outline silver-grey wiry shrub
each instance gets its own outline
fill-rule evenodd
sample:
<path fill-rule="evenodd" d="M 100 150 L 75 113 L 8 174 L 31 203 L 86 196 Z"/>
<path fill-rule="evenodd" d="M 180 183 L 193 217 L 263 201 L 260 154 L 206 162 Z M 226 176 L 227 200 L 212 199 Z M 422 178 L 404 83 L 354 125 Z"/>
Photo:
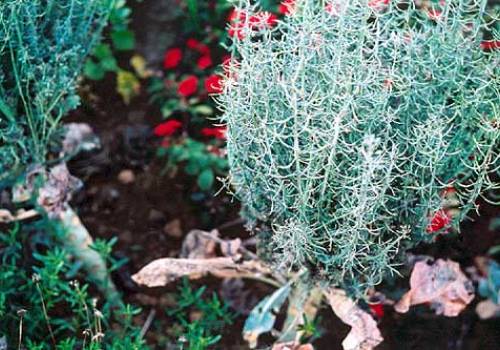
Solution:
<path fill-rule="evenodd" d="M 453 221 L 456 227 L 483 190 L 495 187 L 487 175 L 499 167 L 499 52 L 481 50 L 481 42 L 489 38 L 499 39 L 498 22 L 494 15 L 486 16 L 486 0 L 461 0 L 441 2 L 392 1 L 385 7 L 383 1 L 352 0 L 344 1 L 295 0 L 295 12 L 281 20 L 272 29 L 260 30 L 249 15 L 258 10 L 248 1 L 235 2 L 248 16 L 241 16 L 240 31 L 231 48 L 234 58 L 228 69 L 223 92 L 218 98 L 228 127 L 228 153 L 230 165 L 230 180 L 236 196 L 242 201 L 244 216 L 259 235 L 261 255 L 278 268 L 296 269 L 306 267 L 318 281 L 336 284 L 357 293 L 381 282 L 385 275 L 395 273 L 403 251 L 435 236 L 425 232 L 431 219 L 442 207 L 443 191 L 451 186 L 456 189 L 462 213 Z"/>

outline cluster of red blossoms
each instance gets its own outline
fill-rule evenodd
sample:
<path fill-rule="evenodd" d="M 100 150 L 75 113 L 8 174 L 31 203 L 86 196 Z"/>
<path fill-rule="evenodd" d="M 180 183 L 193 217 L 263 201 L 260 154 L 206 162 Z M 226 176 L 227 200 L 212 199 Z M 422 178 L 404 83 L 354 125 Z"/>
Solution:
<path fill-rule="evenodd" d="M 160 124 L 155 127 L 154 132 L 155 136 L 162 137 L 168 137 L 174 135 L 178 130 L 182 129 L 182 123 L 177 120 L 169 120 Z M 201 129 L 201 135 L 208 137 L 213 137 L 217 139 L 224 140 L 226 139 L 226 127 L 220 126 L 219 127 L 205 128 Z"/>
<path fill-rule="evenodd" d="M 191 38 L 186 41 L 186 48 L 199 52 L 200 56 L 197 62 L 197 67 L 201 70 L 205 70 L 214 65 L 209 47 L 195 39 Z M 189 75 L 178 83 L 177 90 L 178 95 L 182 97 L 189 97 L 193 95 L 198 91 L 199 85 L 199 78 L 194 75 Z M 168 70 L 174 69 L 178 67 L 182 61 L 183 55 L 182 49 L 175 47 L 166 51 L 164 58 L 163 67 Z M 205 80 L 204 85 L 206 92 L 210 94 L 222 92 L 222 79 L 219 75 L 211 74 Z"/>
<path fill-rule="evenodd" d="M 258 12 L 252 15 L 248 15 L 245 11 L 238 9 L 233 9 L 233 10 L 228 17 L 228 21 L 230 25 L 228 32 L 229 36 L 238 38 L 240 40 L 244 38 L 246 29 L 255 30 L 262 30 L 272 28 L 276 24 L 278 19 L 276 15 L 272 13 L 263 11 L 262 12 Z"/>
<path fill-rule="evenodd" d="M 163 62 L 163 68 L 169 71 L 175 70 L 179 68 L 187 51 L 198 56 L 196 63 L 196 67 L 202 71 L 209 70 L 214 64 L 209 46 L 193 38 L 189 38 L 186 42 L 185 48 L 177 47 L 171 48 L 166 51 Z M 177 83 L 170 82 L 176 89 L 177 94 L 181 99 L 188 98 L 200 92 L 203 97 L 207 94 L 217 94 L 222 92 L 223 88 L 223 79 L 221 75 L 215 74 L 210 74 L 203 79 L 193 74 L 184 77 Z M 182 122 L 176 120 L 168 120 L 156 126 L 154 130 L 154 134 L 159 137 L 170 137 L 183 128 Z M 225 139 L 226 129 L 223 127 L 215 127 L 211 128 L 202 128 L 201 135 L 207 137 L 211 137 L 222 140 Z M 200 81 L 202 81 L 205 91 L 200 91 Z M 229 61 L 231 57 L 224 57 L 224 62 Z"/>
<path fill-rule="evenodd" d="M 440 209 L 432 215 L 432 217 L 426 229 L 427 233 L 434 233 L 438 232 L 447 233 L 449 229 L 452 222 L 453 217 L 450 210 L 447 208 L 443 208 L 445 209 Z M 452 186 L 443 191 L 442 196 L 443 199 L 448 199 L 456 197 L 456 191 Z"/>

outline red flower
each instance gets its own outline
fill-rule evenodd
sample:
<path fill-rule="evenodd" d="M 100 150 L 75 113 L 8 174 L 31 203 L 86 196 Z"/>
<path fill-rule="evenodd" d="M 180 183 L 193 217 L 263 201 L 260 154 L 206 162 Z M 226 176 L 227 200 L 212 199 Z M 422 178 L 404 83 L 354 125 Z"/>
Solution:
<path fill-rule="evenodd" d="M 197 48 L 197 51 L 203 55 L 209 55 L 210 53 L 210 48 L 206 45 L 202 43 L 200 43 Z"/>
<path fill-rule="evenodd" d="M 196 50 L 201 43 L 197 40 L 193 38 L 189 38 L 186 42 L 186 46 L 191 49 Z"/>
<path fill-rule="evenodd" d="M 378 303 L 374 304 L 369 304 L 369 308 L 372 313 L 373 314 L 379 319 L 381 319 L 384 315 L 384 308 L 382 303 Z"/>
<path fill-rule="evenodd" d="M 374 10 L 379 11 L 380 11 L 386 8 L 389 4 L 390 0 L 371 0 L 368 2 L 368 6 Z"/>
<path fill-rule="evenodd" d="M 168 50 L 165 53 L 163 65 L 165 69 L 170 69 L 174 68 L 178 66 L 182 59 L 182 53 L 181 49 L 177 48 L 173 48 Z"/>
<path fill-rule="evenodd" d="M 451 217 L 445 210 L 441 209 L 435 213 L 433 217 L 426 230 L 429 233 L 434 233 L 448 226 L 451 222 Z"/>
<path fill-rule="evenodd" d="M 278 12 L 283 15 L 291 15 L 295 8 L 295 0 L 283 0 L 280 4 L 278 8 Z"/>
<path fill-rule="evenodd" d="M 265 29 L 270 28 L 276 24 L 278 19 L 276 15 L 272 13 L 268 12 L 259 12 L 249 17 L 246 12 L 236 9 L 235 9 L 229 14 L 228 20 L 231 24 L 228 32 L 229 36 L 233 37 L 237 37 L 239 39 L 244 39 L 244 31 L 247 25 L 249 29 L 257 30 L 261 30 Z"/>
<path fill-rule="evenodd" d="M 249 19 L 250 27 L 253 29 L 260 29 L 258 30 L 266 29 L 270 28 L 277 24 L 278 18 L 275 14 L 268 12 L 257 12 L 256 14 L 251 16 Z"/>
<path fill-rule="evenodd" d="M 210 53 L 210 49 L 207 45 L 202 43 L 196 39 L 192 38 L 189 38 L 186 42 L 186 46 L 190 49 L 194 50 L 202 54 L 203 55 L 209 55 Z"/>
<path fill-rule="evenodd" d="M 483 50 L 488 51 L 498 49 L 500 49 L 500 40 L 492 40 L 490 41 L 482 41 L 480 45 L 480 48 Z"/>
<path fill-rule="evenodd" d="M 197 67 L 203 70 L 211 66 L 212 64 L 213 63 L 210 55 L 203 55 L 205 56 L 201 56 L 197 62 Z"/>
<path fill-rule="evenodd" d="M 201 130 L 201 134 L 204 136 L 209 137 L 214 137 L 221 140 L 225 140 L 226 138 L 226 127 L 215 127 L 213 128 L 204 128 Z"/>
<path fill-rule="evenodd" d="M 223 90 L 223 86 L 222 77 L 218 75 L 214 74 L 208 76 L 205 81 L 205 88 L 208 94 L 209 93 L 221 93 Z"/>
<path fill-rule="evenodd" d="M 229 14 L 227 20 L 229 22 L 244 22 L 246 18 L 246 13 L 243 11 L 239 9 L 235 8 L 233 8 L 231 12 Z"/>
<path fill-rule="evenodd" d="M 178 94 L 184 97 L 188 97 L 192 95 L 197 91 L 198 87 L 198 79 L 195 75 L 191 75 L 189 76 L 179 83 L 178 88 Z"/>
<path fill-rule="evenodd" d="M 176 120 L 169 120 L 167 121 L 162 123 L 158 125 L 154 128 L 154 135 L 161 137 L 170 136 L 174 134 L 178 129 L 182 127 L 182 123 L 180 121 Z"/>

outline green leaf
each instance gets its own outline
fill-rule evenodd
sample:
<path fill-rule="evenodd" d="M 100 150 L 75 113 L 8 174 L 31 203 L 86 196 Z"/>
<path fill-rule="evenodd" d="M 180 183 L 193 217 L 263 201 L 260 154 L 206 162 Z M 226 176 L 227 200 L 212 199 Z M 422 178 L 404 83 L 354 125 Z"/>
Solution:
<path fill-rule="evenodd" d="M 213 171 L 210 169 L 204 169 L 200 174 L 197 179 L 197 183 L 201 190 L 205 191 L 210 190 L 214 182 L 215 177 Z"/>
<path fill-rule="evenodd" d="M 106 71 L 117 71 L 118 69 L 118 65 L 116 59 L 112 56 L 102 59 L 100 63 L 101 67 Z"/>
<path fill-rule="evenodd" d="M 100 80 L 104 78 L 105 74 L 105 70 L 98 64 L 97 64 L 90 59 L 89 59 L 85 62 L 84 69 L 84 75 L 88 78 L 92 80 Z"/>
<path fill-rule="evenodd" d="M 1 97 L 0 99 L 0 112 L 2 112 L 9 120 L 13 121 L 15 120 L 14 115 L 11 109 L 7 104 Z"/>
<path fill-rule="evenodd" d="M 271 331 L 276 320 L 276 314 L 285 302 L 291 290 L 291 284 L 290 282 L 277 290 L 271 295 L 264 298 L 255 306 L 246 320 L 244 325 L 243 334 L 244 339 L 249 343 L 250 348 L 255 348 L 260 334 Z"/>
<path fill-rule="evenodd" d="M 187 174 L 193 176 L 199 173 L 200 171 L 200 167 L 198 163 L 196 162 L 189 162 L 185 167 L 185 169 L 184 169 Z"/>
<path fill-rule="evenodd" d="M 114 46 L 116 50 L 125 51 L 134 49 L 135 45 L 135 36 L 133 32 L 129 30 L 121 30 L 117 31 L 113 31 L 111 34 L 111 38 Z"/>
<path fill-rule="evenodd" d="M 100 60 L 104 60 L 105 59 L 113 56 L 112 51 L 109 45 L 107 44 L 100 44 L 96 46 L 93 52 L 93 55 Z"/>

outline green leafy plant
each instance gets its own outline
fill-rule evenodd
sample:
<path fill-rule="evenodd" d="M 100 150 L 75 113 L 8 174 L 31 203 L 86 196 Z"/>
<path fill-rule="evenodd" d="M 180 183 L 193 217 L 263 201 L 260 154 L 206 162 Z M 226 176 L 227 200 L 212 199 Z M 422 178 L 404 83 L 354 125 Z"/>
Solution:
<path fill-rule="evenodd" d="M 204 350 L 209 348 L 221 339 L 220 333 L 224 326 L 232 323 L 233 316 L 226 305 L 221 302 L 215 293 L 210 297 L 204 297 L 205 287 L 194 290 L 190 285 L 188 279 L 184 279 L 178 289 L 177 300 L 177 307 L 167 311 L 168 315 L 174 317 L 180 326 L 178 333 L 178 341 L 180 349 L 197 350 Z M 190 320 L 190 314 L 196 311 L 199 315 L 196 320 Z"/>
<path fill-rule="evenodd" d="M 140 73 L 136 74 L 119 66 L 117 59 L 114 52 L 131 51 L 135 49 L 135 33 L 129 29 L 130 18 L 132 11 L 125 0 L 115 0 L 109 17 L 110 29 L 106 36 L 105 40 L 95 47 L 90 58 L 86 60 L 84 68 L 84 75 L 91 80 L 103 80 L 106 74 L 111 72 L 116 74 L 116 89 L 126 104 L 130 103 L 131 98 L 137 95 L 140 89 L 140 85 L 139 78 L 141 78 Z"/>
<path fill-rule="evenodd" d="M 212 188 L 217 175 L 224 176 L 227 172 L 227 159 L 221 154 L 219 154 L 219 149 L 196 140 L 189 138 L 185 138 L 179 143 L 174 144 L 167 147 L 162 147 L 158 149 L 158 156 L 167 156 L 167 170 L 175 170 L 182 164 L 184 170 L 188 175 L 196 177 L 198 187 L 203 191 L 207 191 Z"/>
<path fill-rule="evenodd" d="M 452 224 L 457 227 L 482 191 L 496 186 L 487 174 L 499 166 L 499 50 L 485 50 L 484 40 L 499 40 L 497 14 L 486 15 L 486 1 L 472 0 L 423 2 L 422 6 L 412 1 L 370 2 L 358 0 L 351 2 L 295 0 L 295 10 L 283 20 L 270 25 L 266 16 L 247 1 L 236 1 L 244 15 L 232 48 L 233 58 L 219 103 L 225 108 L 223 119 L 228 125 L 228 152 L 231 182 L 236 196 L 243 202 L 243 215 L 260 234 L 260 255 L 279 269 L 308 268 L 313 279 L 340 286 L 360 296 L 366 288 L 379 284 L 386 274 L 394 274 L 404 251 L 423 241 L 430 241 L 442 230 Z M 443 194 L 451 187 L 455 188 L 460 207 L 460 214 L 452 218 L 443 206 Z"/>
<path fill-rule="evenodd" d="M 6 337 L 8 348 L 15 348 L 25 346 L 29 349 L 73 349 L 77 347 L 86 350 L 107 348 L 118 349 L 147 349 L 140 335 L 140 328 L 133 324 L 132 319 L 140 310 L 124 304 L 113 311 L 107 302 L 99 303 L 93 297 L 88 285 L 77 280 L 85 280 L 85 276 L 80 274 L 78 262 L 71 260 L 69 253 L 58 246 L 54 232 L 45 230 L 54 223 L 38 222 L 30 225 L 22 225 L 16 224 L 6 231 L 0 230 L 0 335 Z M 103 251 L 109 251 L 113 242 L 105 243 L 99 243 Z"/>

